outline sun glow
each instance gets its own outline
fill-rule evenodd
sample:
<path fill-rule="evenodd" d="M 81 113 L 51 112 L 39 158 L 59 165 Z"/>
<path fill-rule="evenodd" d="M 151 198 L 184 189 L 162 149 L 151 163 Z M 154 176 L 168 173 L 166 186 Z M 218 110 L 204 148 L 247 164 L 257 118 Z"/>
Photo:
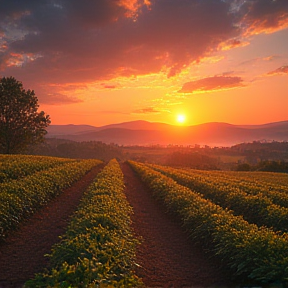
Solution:
<path fill-rule="evenodd" d="M 186 118 L 184 114 L 178 114 L 176 119 L 179 124 L 183 124 L 185 122 Z"/>

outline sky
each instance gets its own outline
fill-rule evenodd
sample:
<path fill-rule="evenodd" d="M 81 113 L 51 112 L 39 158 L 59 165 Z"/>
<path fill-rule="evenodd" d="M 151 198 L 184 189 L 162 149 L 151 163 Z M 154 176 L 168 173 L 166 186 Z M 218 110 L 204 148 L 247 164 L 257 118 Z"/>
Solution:
<path fill-rule="evenodd" d="M 23 83 L 24 88 L 34 90 L 40 105 L 39 109 L 49 115 L 53 124 L 84 124 L 98 126 L 137 120 L 168 123 L 174 125 L 194 125 L 210 122 L 222 122 L 239 125 L 268 123 L 288 120 L 288 0 L 282 0 L 80 0 L 0 0 L 0 77 L 12 76 Z"/>

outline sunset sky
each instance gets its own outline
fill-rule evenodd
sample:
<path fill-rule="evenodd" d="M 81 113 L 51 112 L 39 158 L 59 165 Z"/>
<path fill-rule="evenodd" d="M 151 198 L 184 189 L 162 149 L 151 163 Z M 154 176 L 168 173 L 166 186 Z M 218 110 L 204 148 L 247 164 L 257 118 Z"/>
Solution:
<path fill-rule="evenodd" d="M 136 120 L 174 124 L 191 125 L 209 122 L 224 122 L 234 124 L 260 124 L 288 120 L 288 0 L 80 0 L 0 0 L 0 77 L 12 76 L 23 83 L 25 89 L 33 89 L 38 97 L 40 108 L 50 115 L 53 124 L 87 124 L 96 126 Z"/>

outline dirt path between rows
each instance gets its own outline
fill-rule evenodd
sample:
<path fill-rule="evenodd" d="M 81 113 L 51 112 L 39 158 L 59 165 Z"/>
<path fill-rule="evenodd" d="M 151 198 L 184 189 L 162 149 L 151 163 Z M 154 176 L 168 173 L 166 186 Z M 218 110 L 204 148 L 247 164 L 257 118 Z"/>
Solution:
<path fill-rule="evenodd" d="M 149 190 L 138 178 L 127 163 L 123 163 L 121 166 L 124 176 L 126 188 L 125 191 L 127 199 L 133 207 L 134 211 L 134 215 L 132 216 L 133 228 L 138 236 L 142 238 L 143 243 L 138 248 L 137 253 L 137 262 L 140 266 L 136 272 L 143 279 L 144 283 L 147 287 L 172 287 L 176 288 L 201 287 L 235 287 L 236 285 L 229 281 L 228 273 L 222 272 L 219 263 L 214 259 L 209 259 L 198 245 L 193 244 L 182 229 L 177 220 L 167 214 L 162 206 L 153 199 Z"/>
<path fill-rule="evenodd" d="M 51 253 L 51 246 L 59 241 L 59 236 L 65 232 L 71 216 L 77 207 L 84 192 L 104 165 L 102 164 L 94 168 L 70 188 L 65 190 L 56 198 L 51 201 L 48 206 L 44 207 L 33 215 L 30 219 L 20 226 L 18 230 L 13 232 L 6 238 L 6 242 L 0 244 L 0 288 L 15 288 L 22 287 L 26 281 L 34 277 L 34 274 L 42 271 L 48 264 L 48 258 L 43 255 Z"/>

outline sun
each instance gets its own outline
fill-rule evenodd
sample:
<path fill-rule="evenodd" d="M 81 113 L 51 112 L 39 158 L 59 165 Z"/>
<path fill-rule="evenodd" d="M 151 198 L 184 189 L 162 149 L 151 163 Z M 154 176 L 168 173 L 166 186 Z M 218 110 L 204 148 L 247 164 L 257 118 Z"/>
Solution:
<path fill-rule="evenodd" d="M 178 114 L 176 119 L 178 123 L 183 124 L 185 122 L 186 118 L 187 117 L 183 114 Z"/>

